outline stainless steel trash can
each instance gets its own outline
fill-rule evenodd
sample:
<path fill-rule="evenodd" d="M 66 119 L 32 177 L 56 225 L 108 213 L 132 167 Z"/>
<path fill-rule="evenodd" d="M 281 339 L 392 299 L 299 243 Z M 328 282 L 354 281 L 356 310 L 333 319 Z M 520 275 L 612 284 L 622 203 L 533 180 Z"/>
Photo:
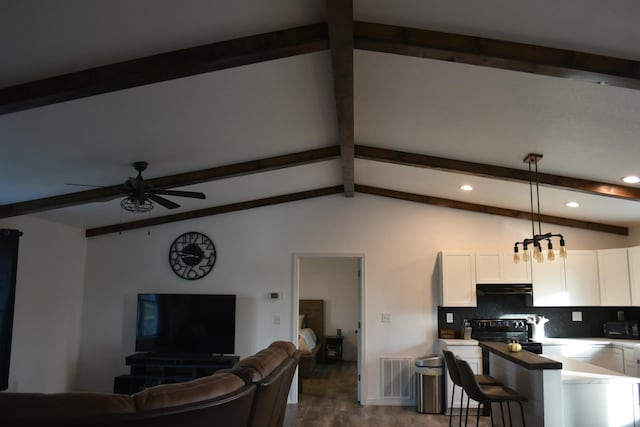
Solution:
<path fill-rule="evenodd" d="M 416 359 L 415 363 L 416 401 L 416 408 L 418 413 L 443 413 L 443 394 L 444 390 L 443 363 L 442 357 L 435 355 L 431 355 Z"/>

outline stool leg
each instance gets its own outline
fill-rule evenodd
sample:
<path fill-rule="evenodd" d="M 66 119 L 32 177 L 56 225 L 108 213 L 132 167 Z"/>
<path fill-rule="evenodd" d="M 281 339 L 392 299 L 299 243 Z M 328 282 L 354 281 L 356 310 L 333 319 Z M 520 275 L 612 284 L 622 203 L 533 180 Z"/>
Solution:
<path fill-rule="evenodd" d="M 480 410 L 481 402 L 478 402 L 477 412 L 476 421 L 476 427 L 479 427 L 479 420 Z"/>
<path fill-rule="evenodd" d="M 525 418 L 523 409 L 523 405 L 521 401 L 518 401 L 519 406 L 520 406 L 522 421 L 522 426 L 524 427 L 526 426 L 525 422 Z"/>
<path fill-rule="evenodd" d="M 506 426 L 505 421 L 503 407 L 502 402 L 500 402 L 501 417 L 502 421 L 502 425 L 505 426 Z"/>
<path fill-rule="evenodd" d="M 465 418 L 465 427 L 466 427 L 468 422 L 469 406 L 470 399 L 468 396 L 467 399 L 466 411 Z"/>
<path fill-rule="evenodd" d="M 456 387 L 454 383 L 452 390 L 452 395 L 450 408 L 450 412 L 449 427 L 453 427 L 452 424 L 452 418 L 454 399 L 455 393 L 455 389 Z"/>
<path fill-rule="evenodd" d="M 491 402 L 486 402 L 485 405 L 488 403 L 489 407 L 489 410 L 491 422 L 491 426 L 493 427 L 494 423 L 493 414 L 492 406 Z"/>
<path fill-rule="evenodd" d="M 510 409 L 510 401 L 507 401 L 508 412 L 509 420 L 509 425 L 512 426 L 512 421 Z"/>
<path fill-rule="evenodd" d="M 459 427 L 462 427 L 462 417 L 463 405 L 464 389 L 462 389 L 460 400 L 460 408 L 459 423 Z"/>

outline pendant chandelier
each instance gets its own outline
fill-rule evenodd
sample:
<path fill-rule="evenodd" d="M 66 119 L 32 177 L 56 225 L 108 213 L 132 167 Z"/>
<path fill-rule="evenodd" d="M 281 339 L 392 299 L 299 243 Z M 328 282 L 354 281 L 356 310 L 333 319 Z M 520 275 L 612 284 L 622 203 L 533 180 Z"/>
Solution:
<path fill-rule="evenodd" d="M 519 246 L 522 246 L 522 260 L 527 263 L 530 258 L 529 251 L 529 247 L 532 246 L 533 254 L 533 258 L 540 263 L 544 261 L 544 256 L 542 250 L 542 243 L 546 243 L 547 247 L 547 257 L 548 261 L 552 261 L 556 258 L 553 249 L 552 238 L 559 238 L 559 257 L 566 258 L 567 254 L 565 244 L 565 240 L 561 234 L 545 233 L 544 235 L 541 230 L 541 221 L 539 191 L 538 168 L 538 162 L 543 156 L 540 154 L 529 153 L 523 160 L 524 163 L 528 163 L 529 169 L 530 202 L 531 214 L 531 219 L 532 237 L 516 242 L 514 246 L 514 254 L 513 259 L 514 263 L 520 262 L 519 250 Z M 534 210 L 533 193 L 533 183 L 532 166 L 535 166 L 535 188 L 537 207 L 537 214 Z M 535 227 L 536 217 L 538 225 L 538 233 L 536 234 Z"/>

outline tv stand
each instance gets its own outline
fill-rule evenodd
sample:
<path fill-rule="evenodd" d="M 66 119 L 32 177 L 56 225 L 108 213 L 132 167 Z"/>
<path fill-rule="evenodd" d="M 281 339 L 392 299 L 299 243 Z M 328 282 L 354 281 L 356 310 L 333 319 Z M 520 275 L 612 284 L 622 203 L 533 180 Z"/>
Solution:
<path fill-rule="evenodd" d="M 145 388 L 161 384 L 174 383 L 188 381 L 201 377 L 210 375 L 221 369 L 231 369 L 239 360 L 239 356 L 234 356 L 199 354 L 167 354 L 145 353 L 136 353 L 126 357 L 125 362 L 130 368 L 130 374 L 117 376 L 114 380 L 114 393 L 127 394 L 132 394 Z"/>

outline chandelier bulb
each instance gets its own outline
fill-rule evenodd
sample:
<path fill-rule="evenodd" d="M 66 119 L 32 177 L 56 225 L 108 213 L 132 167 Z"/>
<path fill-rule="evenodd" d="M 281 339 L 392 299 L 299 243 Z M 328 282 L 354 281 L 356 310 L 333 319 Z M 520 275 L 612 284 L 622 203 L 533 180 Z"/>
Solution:
<path fill-rule="evenodd" d="M 554 261 L 555 259 L 555 255 L 553 250 L 549 250 L 547 254 L 547 260 L 550 261 Z"/>
<path fill-rule="evenodd" d="M 518 252 L 514 253 L 513 257 L 513 261 L 516 265 L 517 264 L 520 262 L 520 258 L 518 253 L 516 253 Z"/>
<path fill-rule="evenodd" d="M 525 262 L 529 262 L 530 258 L 529 251 L 524 251 L 522 256 L 522 260 Z"/>
<path fill-rule="evenodd" d="M 567 257 L 567 251 L 565 246 L 561 246 L 559 252 L 559 256 L 564 259 Z"/>

